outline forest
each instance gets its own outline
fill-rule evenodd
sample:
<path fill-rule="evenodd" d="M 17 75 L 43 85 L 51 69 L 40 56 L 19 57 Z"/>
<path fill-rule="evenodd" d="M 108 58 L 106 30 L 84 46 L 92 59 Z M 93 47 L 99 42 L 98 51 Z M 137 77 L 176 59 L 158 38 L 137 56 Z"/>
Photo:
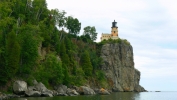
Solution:
<path fill-rule="evenodd" d="M 122 41 L 121 39 L 104 41 L 97 43 L 95 41 L 97 38 L 97 34 L 95 26 L 85 26 L 83 29 L 83 33 L 80 33 L 81 27 L 81 23 L 78 19 L 71 16 L 66 16 L 66 12 L 62 10 L 54 9 L 48 10 L 46 0 L 1 0 L 0 3 L 0 91 L 7 91 L 12 92 L 12 83 L 16 80 L 22 80 L 26 81 L 29 85 L 32 84 L 32 80 L 36 80 L 45 84 L 49 88 L 59 84 L 63 84 L 69 86 L 78 86 L 91 83 L 96 86 L 101 85 L 101 87 L 105 87 L 107 85 L 104 73 L 100 69 L 102 62 L 100 55 L 101 48 L 105 43 L 118 42 L 118 43 Z"/>
<path fill-rule="evenodd" d="M 62 10 L 54 9 L 48 10 L 46 0 L 1 0 L 0 3 L 0 86 L 1 90 L 8 90 L 14 80 L 22 80 L 27 81 L 28 84 L 31 84 L 31 81 L 35 79 L 38 81 L 42 82 L 48 87 L 52 87 L 53 85 L 62 84 L 69 86 L 74 85 L 80 85 L 88 83 L 91 81 L 104 83 L 105 78 L 103 72 L 98 69 L 101 64 L 101 59 L 99 55 L 100 44 L 93 42 L 96 40 L 97 36 L 96 28 L 93 26 L 88 26 L 84 27 L 84 32 L 79 35 L 81 28 L 81 24 L 78 19 L 71 16 L 66 16 L 66 12 Z M 41 49 L 47 52 L 43 55 L 40 55 Z"/>

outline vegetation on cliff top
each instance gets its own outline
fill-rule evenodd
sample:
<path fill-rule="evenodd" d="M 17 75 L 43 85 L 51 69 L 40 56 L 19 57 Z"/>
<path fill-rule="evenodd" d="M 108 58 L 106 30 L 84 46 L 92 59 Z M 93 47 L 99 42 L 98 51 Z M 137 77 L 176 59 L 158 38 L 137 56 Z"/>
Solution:
<path fill-rule="evenodd" d="M 45 0 L 1 0 L 0 3 L 0 90 L 7 90 L 8 88 L 14 80 L 18 79 L 27 81 L 29 85 L 33 79 L 43 82 L 45 85 L 50 86 L 59 84 L 72 85 L 81 85 L 89 83 L 90 81 L 95 82 L 95 85 L 101 84 L 105 82 L 104 73 L 99 70 L 102 61 L 98 54 L 100 50 L 99 46 L 107 42 L 104 41 L 99 43 L 95 43 L 94 40 L 96 40 L 97 35 L 95 27 L 88 26 L 84 28 L 84 33 L 80 36 L 78 36 L 81 28 L 81 24 L 78 19 L 71 16 L 66 16 L 66 11 L 60 11 L 57 9 L 53 9 L 51 10 L 47 9 L 47 5 Z M 44 50 L 46 53 L 43 59 L 40 54 L 40 49 Z M 69 30 L 69 33 L 65 32 L 62 28 Z M 108 42 L 111 42 L 115 40 L 110 40 Z M 117 42 L 121 42 L 118 39 Z"/>

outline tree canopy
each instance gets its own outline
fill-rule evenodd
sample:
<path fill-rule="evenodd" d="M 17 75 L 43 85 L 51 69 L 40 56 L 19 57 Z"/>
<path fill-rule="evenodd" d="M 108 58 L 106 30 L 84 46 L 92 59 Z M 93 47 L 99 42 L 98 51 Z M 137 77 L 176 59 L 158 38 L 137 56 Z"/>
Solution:
<path fill-rule="evenodd" d="M 95 41 L 97 38 L 97 34 L 99 33 L 96 32 L 96 28 L 93 26 L 94 27 L 88 26 L 84 28 L 83 36 L 84 35 L 89 35 L 92 41 Z"/>
<path fill-rule="evenodd" d="M 81 27 L 81 24 L 77 18 L 73 18 L 72 16 L 68 16 L 66 20 L 66 27 L 69 31 L 70 34 L 78 35 L 80 31 Z"/>
<path fill-rule="evenodd" d="M 78 35 L 81 29 L 81 23 L 78 19 L 71 16 L 66 16 L 66 11 L 56 9 L 48 10 L 46 0 L 1 0 L 0 3 L 0 87 L 8 87 L 11 82 L 16 79 L 21 79 L 27 81 L 29 85 L 33 79 L 43 82 L 46 86 L 53 85 L 63 84 L 68 85 L 83 85 L 87 82 L 91 80 L 96 80 L 100 78 L 100 76 L 105 76 L 103 75 L 97 75 L 98 77 L 93 77 L 93 75 L 96 75 L 101 64 L 101 59 L 97 52 L 95 40 L 96 40 L 97 35 L 95 27 L 88 26 L 84 28 L 84 34 L 80 36 Z M 69 32 L 64 32 L 66 31 L 60 29 L 62 28 L 68 29 Z"/>

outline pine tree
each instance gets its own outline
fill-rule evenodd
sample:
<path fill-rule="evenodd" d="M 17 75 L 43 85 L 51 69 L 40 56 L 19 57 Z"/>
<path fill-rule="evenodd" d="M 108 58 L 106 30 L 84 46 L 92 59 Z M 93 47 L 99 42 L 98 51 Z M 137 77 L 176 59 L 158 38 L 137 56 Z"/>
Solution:
<path fill-rule="evenodd" d="M 81 63 L 82 69 L 83 69 L 86 76 L 91 76 L 92 75 L 93 67 L 91 63 L 88 51 L 86 51 L 82 54 L 81 59 Z"/>
<path fill-rule="evenodd" d="M 67 66 L 69 66 L 69 61 L 70 63 L 69 58 L 66 52 L 66 48 L 64 42 L 63 43 L 62 41 L 61 45 L 60 49 L 61 47 L 60 52 L 60 56 L 62 60 L 62 63 L 66 65 Z"/>
<path fill-rule="evenodd" d="M 6 62 L 7 66 L 6 64 L 6 70 L 9 77 L 10 78 L 14 76 L 18 70 L 19 69 L 20 55 L 20 46 L 18 42 L 17 41 L 16 36 L 14 32 L 12 32 L 8 34 L 6 48 L 6 56 L 7 54 Z"/>

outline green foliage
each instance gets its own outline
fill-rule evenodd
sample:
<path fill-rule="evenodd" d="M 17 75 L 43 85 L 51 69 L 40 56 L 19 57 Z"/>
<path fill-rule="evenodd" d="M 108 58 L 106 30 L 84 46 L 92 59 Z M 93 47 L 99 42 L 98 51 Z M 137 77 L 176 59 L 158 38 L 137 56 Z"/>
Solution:
<path fill-rule="evenodd" d="M 0 84 L 6 84 L 11 81 L 17 78 L 22 79 L 28 82 L 28 84 L 31 84 L 31 80 L 35 79 L 42 82 L 47 86 L 54 85 L 62 84 L 67 85 L 83 85 L 91 79 L 98 81 L 100 81 L 97 83 L 104 84 L 100 86 L 105 86 L 105 77 L 104 72 L 100 71 L 100 67 L 102 63 L 102 59 L 100 57 L 100 53 L 102 45 L 109 43 L 124 43 L 130 46 L 130 43 L 126 40 L 116 39 L 118 40 L 110 40 L 112 39 L 98 43 L 93 42 L 97 39 L 97 33 L 95 27 L 88 26 L 84 28 L 84 32 L 82 36 L 78 36 L 81 28 L 81 24 L 78 19 L 71 16 L 66 17 L 66 12 L 56 9 L 48 10 L 47 7 L 46 0 L 1 0 L 0 3 Z M 69 34 L 64 31 L 59 29 L 64 28 L 69 29 Z M 42 47 L 40 46 L 42 42 Z"/>
<path fill-rule="evenodd" d="M 81 55 L 81 62 L 80 62 L 83 70 L 86 76 L 92 76 L 93 67 L 91 63 L 89 53 L 86 51 L 82 53 L 84 54 Z"/>
<path fill-rule="evenodd" d="M 80 39 L 86 43 L 92 43 L 93 41 L 91 39 L 90 35 L 86 34 L 87 35 L 81 35 Z"/>
<path fill-rule="evenodd" d="M 104 81 L 105 79 L 105 75 L 103 71 L 99 70 L 97 70 L 96 73 L 96 78 L 100 81 Z"/>
<path fill-rule="evenodd" d="M 75 35 L 79 34 L 81 28 L 81 24 L 77 18 L 72 18 L 74 17 L 71 16 L 67 17 L 66 22 L 66 27 L 69 31 L 70 34 L 74 34 Z"/>
<path fill-rule="evenodd" d="M 64 78 L 62 64 L 60 60 L 57 58 L 55 54 L 48 54 L 44 63 L 43 64 L 44 69 L 43 72 L 45 75 L 44 75 L 46 79 L 44 80 L 48 80 L 49 83 L 57 85 L 55 84 L 61 84 L 63 81 L 63 76 Z"/>
<path fill-rule="evenodd" d="M 80 86 L 86 83 L 86 80 L 84 76 L 85 76 L 85 74 L 83 70 L 81 69 L 83 68 L 77 68 L 76 71 L 76 75 L 72 76 L 72 81 L 74 86 L 75 85 Z"/>
<path fill-rule="evenodd" d="M 61 43 L 60 52 L 60 56 L 62 60 L 63 63 L 67 66 L 69 66 L 69 58 L 66 52 L 66 48 L 64 42 Z"/>
<path fill-rule="evenodd" d="M 90 54 L 90 58 L 93 68 L 94 71 L 98 69 L 100 68 L 98 67 L 100 67 L 102 62 L 102 58 L 100 57 L 96 54 L 96 49 L 95 51 L 91 51 Z"/>
<path fill-rule="evenodd" d="M 54 53 L 50 53 L 46 55 L 46 59 L 45 61 L 41 63 L 42 64 L 38 66 L 33 76 L 34 76 L 35 79 L 39 81 L 44 83 L 45 85 L 49 86 L 49 84 L 55 85 L 63 83 L 64 75 L 64 70 L 62 66 L 62 63 L 58 56 Z"/>
<path fill-rule="evenodd" d="M 124 43 L 128 45 L 130 45 L 130 41 L 129 43 L 126 39 L 122 39 L 118 38 L 119 39 L 113 39 L 115 40 L 112 39 L 104 40 L 99 43 L 99 45 L 103 45 L 108 43 L 112 43 L 110 44 L 115 43 Z"/>
<path fill-rule="evenodd" d="M 84 35 L 89 35 L 92 41 L 95 41 L 97 38 L 97 34 L 99 33 L 96 32 L 96 28 L 93 26 L 94 27 L 88 26 L 84 28 L 83 36 Z"/>
<path fill-rule="evenodd" d="M 56 24 L 59 28 L 65 26 L 66 24 L 66 17 L 65 16 L 66 12 L 64 11 L 60 11 L 57 9 L 52 9 L 51 12 L 51 14 L 55 23 L 55 26 Z"/>
<path fill-rule="evenodd" d="M 63 69 L 64 79 L 63 80 L 63 84 L 67 85 L 71 84 L 70 81 L 71 83 L 71 78 L 69 74 L 67 66 L 64 64 L 62 65 Z"/>
<path fill-rule="evenodd" d="M 34 67 L 37 62 L 38 56 L 38 46 L 41 40 L 39 36 L 36 34 L 35 34 L 37 30 L 35 26 L 29 25 L 30 26 L 26 26 L 21 29 L 21 33 L 19 35 L 19 40 L 21 48 L 21 53 L 20 64 L 19 75 L 26 75 L 30 74 L 33 70 Z"/>
<path fill-rule="evenodd" d="M 12 32 L 8 34 L 6 46 L 6 58 L 7 56 L 6 61 L 6 65 L 7 63 L 6 68 L 7 69 L 5 69 L 7 73 L 7 77 L 11 78 L 12 77 L 15 75 L 19 68 L 20 56 L 20 46 L 17 40 L 16 34 L 13 32 Z M 12 69 L 14 70 L 11 70 Z"/>

